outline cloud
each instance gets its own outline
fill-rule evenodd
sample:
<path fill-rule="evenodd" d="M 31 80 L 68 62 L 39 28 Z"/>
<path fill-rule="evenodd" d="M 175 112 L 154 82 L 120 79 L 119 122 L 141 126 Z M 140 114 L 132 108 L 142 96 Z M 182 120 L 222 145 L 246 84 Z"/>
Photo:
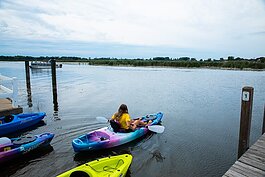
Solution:
<path fill-rule="evenodd" d="M 256 32 L 250 33 L 250 35 L 254 35 L 263 36 L 265 35 L 265 31 L 258 31 Z"/>
<path fill-rule="evenodd" d="M 62 1 L 52 0 L 40 1 L 42 0 L 2 0 L 0 3 L 0 37 L 6 39 L 16 39 L 35 40 L 55 42 L 72 41 L 72 43 L 97 43 L 116 44 L 128 46 L 144 46 L 152 48 L 160 47 L 164 49 L 169 48 L 174 48 L 179 49 L 183 48 L 220 53 L 228 53 L 234 50 L 240 55 L 242 51 L 251 48 L 256 44 L 265 46 L 264 37 L 259 38 L 254 35 L 250 35 L 265 29 L 265 6 L 263 1 L 257 0 L 225 0 L 221 1 L 215 0 L 191 0 L 187 1 L 183 0 L 168 0 L 164 1 L 160 0 L 99 0 L 95 1 L 89 0 L 77 0 L 73 1 L 69 0 Z M 259 46 L 252 50 L 256 52 L 258 48 L 259 54 L 265 49 Z M 251 45 L 248 41 L 254 42 Z M 254 53 L 248 55 L 254 55 Z"/>

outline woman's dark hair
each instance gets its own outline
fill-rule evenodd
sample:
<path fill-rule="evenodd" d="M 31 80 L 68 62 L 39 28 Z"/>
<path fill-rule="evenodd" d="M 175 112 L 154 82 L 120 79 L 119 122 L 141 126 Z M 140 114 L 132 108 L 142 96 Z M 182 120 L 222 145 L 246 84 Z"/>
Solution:
<path fill-rule="evenodd" d="M 118 110 L 119 113 L 128 113 L 128 110 L 127 105 L 123 104 L 121 104 Z"/>
<path fill-rule="evenodd" d="M 123 114 L 124 113 L 128 113 L 128 110 L 127 105 L 123 104 L 121 104 L 119 108 L 117 114 L 116 112 L 115 117 L 118 121 L 120 119 Z"/>

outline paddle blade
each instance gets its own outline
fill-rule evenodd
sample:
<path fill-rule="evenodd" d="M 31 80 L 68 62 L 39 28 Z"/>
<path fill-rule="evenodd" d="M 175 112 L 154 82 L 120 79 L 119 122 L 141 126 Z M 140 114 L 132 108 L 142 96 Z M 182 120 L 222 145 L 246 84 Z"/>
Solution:
<path fill-rule="evenodd" d="M 96 117 L 97 121 L 101 123 L 107 123 L 108 121 L 108 119 L 104 117 Z"/>
<path fill-rule="evenodd" d="M 163 133 L 165 129 L 165 127 L 160 125 L 150 125 L 152 126 L 148 126 L 148 129 L 153 132 L 159 133 Z"/>

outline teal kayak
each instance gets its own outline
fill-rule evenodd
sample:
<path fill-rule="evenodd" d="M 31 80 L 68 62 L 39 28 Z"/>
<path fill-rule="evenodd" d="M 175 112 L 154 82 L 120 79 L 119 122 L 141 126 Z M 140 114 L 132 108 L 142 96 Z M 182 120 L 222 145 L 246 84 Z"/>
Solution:
<path fill-rule="evenodd" d="M 105 127 L 88 133 L 77 138 L 72 141 L 72 145 L 74 149 L 75 152 L 86 151 L 90 151 L 109 148 L 115 147 L 132 141 L 143 136 L 149 132 L 150 130 L 146 127 L 138 127 L 135 131 L 127 133 L 115 132 L 113 130 L 110 126 L 109 127 Z M 152 122 L 150 126 L 160 124 L 162 120 L 163 114 L 162 112 L 159 112 L 155 114 L 150 114 L 142 117 L 142 120 L 145 121 L 152 120 Z"/>

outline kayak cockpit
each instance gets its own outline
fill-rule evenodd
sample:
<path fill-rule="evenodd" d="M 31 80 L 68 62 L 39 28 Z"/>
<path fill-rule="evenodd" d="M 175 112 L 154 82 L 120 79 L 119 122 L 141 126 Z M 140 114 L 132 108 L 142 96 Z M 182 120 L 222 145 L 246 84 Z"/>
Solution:
<path fill-rule="evenodd" d="M 104 132 L 94 131 L 90 133 L 82 136 L 78 138 L 73 140 L 72 143 L 73 146 L 75 151 L 77 152 L 84 149 L 90 149 L 90 150 L 99 148 L 104 146 L 104 144 L 108 144 L 108 143 L 110 140 L 110 136 L 106 133 Z"/>
<path fill-rule="evenodd" d="M 14 116 L 10 115 L 2 117 L 0 119 L 0 125 L 3 124 L 12 122 L 14 118 Z"/>
<path fill-rule="evenodd" d="M 77 139 L 76 140 L 76 141 L 79 145 L 80 143 L 83 144 L 83 143 L 86 144 L 98 142 L 106 140 L 109 140 L 110 138 L 110 136 L 106 133 L 98 131 L 93 131 L 95 132 L 92 132 Z"/>
<path fill-rule="evenodd" d="M 98 131 L 93 131 L 95 132 L 90 133 L 85 136 L 85 141 L 86 143 L 95 142 L 107 140 L 111 139 L 110 138 L 110 137 L 107 133 Z"/>

